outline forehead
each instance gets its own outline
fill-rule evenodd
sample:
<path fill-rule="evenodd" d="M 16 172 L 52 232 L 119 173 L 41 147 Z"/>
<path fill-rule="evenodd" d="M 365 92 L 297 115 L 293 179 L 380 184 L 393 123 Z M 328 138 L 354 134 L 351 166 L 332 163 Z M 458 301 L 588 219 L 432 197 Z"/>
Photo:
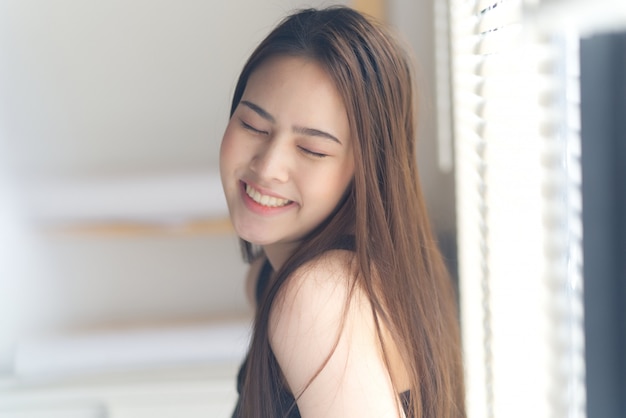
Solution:
<path fill-rule="evenodd" d="M 320 129 L 328 129 L 346 139 L 349 135 L 348 114 L 343 99 L 332 78 L 322 65 L 313 59 L 296 56 L 284 56 L 280 55 L 267 59 L 252 72 L 247 83 L 241 100 L 245 100 L 253 102 L 272 115 L 278 123 L 286 123 Z"/>
<path fill-rule="evenodd" d="M 281 99 L 291 99 L 302 102 L 311 101 L 326 105 L 331 105 L 336 108 L 342 108 L 342 113 L 346 113 L 343 99 L 335 85 L 334 81 L 327 71 L 315 60 L 308 58 L 296 56 L 274 56 L 261 63 L 251 74 L 246 85 L 243 96 L 248 98 L 252 95 L 275 96 Z"/>
<path fill-rule="evenodd" d="M 325 68 L 318 60 L 304 55 L 277 54 L 264 58 L 251 72 L 247 84 L 257 81 L 261 78 L 267 78 L 277 73 L 284 75 L 294 71 L 297 73 L 304 69 L 308 69 L 310 73 L 315 73 L 319 78 L 334 84 L 334 82 Z"/>

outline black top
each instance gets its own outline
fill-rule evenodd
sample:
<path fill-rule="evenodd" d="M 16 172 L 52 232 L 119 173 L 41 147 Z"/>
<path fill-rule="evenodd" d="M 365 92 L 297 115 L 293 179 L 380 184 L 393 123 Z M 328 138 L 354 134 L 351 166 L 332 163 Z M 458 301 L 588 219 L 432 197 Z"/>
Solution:
<path fill-rule="evenodd" d="M 278 413 L 277 417 L 292 418 L 299 418 L 301 417 L 293 396 L 283 385 L 279 385 L 278 404 L 282 409 Z M 261 269 L 258 277 L 255 292 L 255 298 L 258 305 L 268 284 L 272 273 L 272 267 L 267 259 Z M 237 389 L 239 396 L 232 418 L 241 418 L 240 408 L 243 383 L 248 360 L 247 355 L 239 370 L 237 378 Z M 351 236 L 341 240 L 335 245 L 333 249 L 337 249 L 354 250 L 354 237 Z M 400 398 L 405 412 L 408 411 L 410 400 L 410 392 L 406 391 L 400 394 Z"/>

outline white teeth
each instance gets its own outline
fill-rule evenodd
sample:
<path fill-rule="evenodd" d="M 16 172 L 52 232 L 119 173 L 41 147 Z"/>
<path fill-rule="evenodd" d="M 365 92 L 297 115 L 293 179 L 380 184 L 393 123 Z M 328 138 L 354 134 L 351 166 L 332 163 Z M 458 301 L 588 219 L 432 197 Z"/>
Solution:
<path fill-rule="evenodd" d="M 286 199 L 282 199 L 267 195 L 263 195 L 255 189 L 248 185 L 246 185 L 246 194 L 256 202 L 264 206 L 271 207 L 281 207 L 286 205 L 291 202 Z"/>

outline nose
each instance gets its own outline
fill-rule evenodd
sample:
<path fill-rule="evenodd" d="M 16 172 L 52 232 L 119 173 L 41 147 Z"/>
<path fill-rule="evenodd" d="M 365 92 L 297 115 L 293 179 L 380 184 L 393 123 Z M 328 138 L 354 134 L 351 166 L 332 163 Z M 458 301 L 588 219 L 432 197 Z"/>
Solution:
<path fill-rule="evenodd" d="M 258 149 L 251 162 L 251 170 L 256 173 L 259 179 L 271 182 L 286 182 L 289 177 L 289 153 L 285 146 L 275 139 L 269 139 L 266 143 Z"/>

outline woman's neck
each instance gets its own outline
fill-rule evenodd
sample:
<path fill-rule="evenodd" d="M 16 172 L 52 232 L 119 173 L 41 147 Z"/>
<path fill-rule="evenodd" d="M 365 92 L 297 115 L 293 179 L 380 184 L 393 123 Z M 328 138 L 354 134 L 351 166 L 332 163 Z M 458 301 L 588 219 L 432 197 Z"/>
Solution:
<path fill-rule="evenodd" d="M 269 261 L 274 271 L 278 271 L 284 264 L 287 260 L 293 253 L 299 244 L 299 242 L 291 242 L 287 243 L 277 243 L 263 246 L 263 250 Z"/>

